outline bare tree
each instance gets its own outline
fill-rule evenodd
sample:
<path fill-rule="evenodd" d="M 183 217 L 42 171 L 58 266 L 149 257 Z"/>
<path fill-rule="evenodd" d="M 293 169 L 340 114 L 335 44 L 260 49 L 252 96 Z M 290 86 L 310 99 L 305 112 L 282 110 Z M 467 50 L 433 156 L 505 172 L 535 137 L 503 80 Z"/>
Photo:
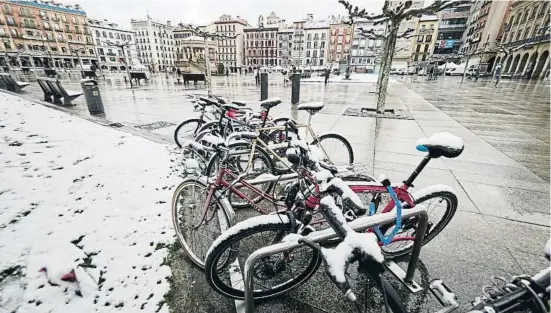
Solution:
<path fill-rule="evenodd" d="M 524 48 L 525 44 L 522 44 L 518 46 L 512 47 L 506 47 L 506 45 L 500 43 L 496 43 L 497 47 L 497 52 L 501 52 L 505 54 L 504 55 L 501 60 L 501 63 L 504 64 L 504 62 L 507 58 L 510 55 L 514 52 L 520 49 Z M 498 84 L 501 80 L 501 76 L 503 72 L 503 66 L 501 66 L 499 75 L 496 81 L 495 86 L 497 88 Z"/>
<path fill-rule="evenodd" d="M 405 20 L 408 20 L 414 17 L 420 17 L 424 14 L 434 14 L 448 8 L 470 2 L 465 0 L 436 0 L 426 7 L 420 8 L 411 8 L 413 1 L 409 0 L 400 3 L 396 6 L 391 8 L 390 0 L 385 0 L 381 14 L 372 14 L 367 12 L 366 9 L 361 9 L 345 0 L 338 0 L 348 12 L 349 20 L 353 21 L 360 18 L 365 20 L 372 21 L 374 25 L 379 25 L 383 23 L 387 23 L 387 30 L 385 34 L 385 41 L 381 66 L 378 82 L 377 91 L 378 96 L 377 103 L 377 113 L 384 113 L 388 82 L 390 71 L 397 39 L 401 36 L 411 36 L 411 32 L 406 31 L 402 34 L 398 34 L 400 23 Z"/>
<path fill-rule="evenodd" d="M 199 37 L 203 38 L 204 42 L 205 55 L 206 77 L 207 92 L 209 97 L 212 97 L 212 91 L 211 72 L 209 56 L 208 40 L 222 40 L 233 39 L 237 38 L 240 34 L 233 36 L 227 36 L 222 34 L 212 33 L 205 31 L 201 30 L 199 27 L 195 27 L 190 24 L 184 24 L 180 23 L 179 26 L 186 30 L 190 31 L 190 32 Z"/>

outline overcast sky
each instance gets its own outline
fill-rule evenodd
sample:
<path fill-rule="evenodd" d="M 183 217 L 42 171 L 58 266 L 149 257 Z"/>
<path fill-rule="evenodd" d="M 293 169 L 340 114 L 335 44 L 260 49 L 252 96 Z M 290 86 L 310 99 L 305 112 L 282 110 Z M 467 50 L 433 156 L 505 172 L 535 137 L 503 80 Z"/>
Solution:
<path fill-rule="evenodd" d="M 259 15 L 268 16 L 272 10 L 281 18 L 287 20 L 288 23 L 302 18 L 309 13 L 313 13 L 315 18 L 321 19 L 333 15 L 346 14 L 344 7 L 335 0 L 76 0 L 70 1 L 62 0 L 63 3 L 72 4 L 78 3 L 86 12 L 88 17 L 99 19 L 107 19 L 129 29 L 131 18 L 144 19 L 148 13 L 155 20 L 163 22 L 170 20 L 174 24 L 180 22 L 202 25 L 215 21 L 223 14 L 230 14 L 234 17 L 238 15 L 246 19 L 251 25 L 256 25 Z M 384 0 L 351 0 L 352 3 L 364 6 L 370 11 L 380 11 Z"/>

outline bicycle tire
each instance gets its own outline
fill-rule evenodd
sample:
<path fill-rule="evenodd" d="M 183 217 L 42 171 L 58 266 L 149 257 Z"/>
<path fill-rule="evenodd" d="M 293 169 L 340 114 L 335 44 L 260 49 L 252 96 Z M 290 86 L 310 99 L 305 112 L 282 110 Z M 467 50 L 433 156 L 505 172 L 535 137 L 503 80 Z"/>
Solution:
<path fill-rule="evenodd" d="M 327 133 L 321 135 L 310 144 L 315 145 L 321 144 L 321 142 L 325 139 L 334 139 L 339 141 L 345 146 L 348 153 L 348 164 L 345 165 L 350 165 L 354 163 L 354 155 L 352 146 L 346 138 L 340 135 L 332 133 Z M 333 164 L 335 164 L 336 163 L 329 159 L 328 161 Z M 343 152 L 339 152 L 339 154 L 341 153 Z"/>
<path fill-rule="evenodd" d="M 190 178 L 185 180 L 176 188 L 172 198 L 171 211 L 173 225 L 175 230 L 177 239 L 180 243 L 184 251 L 191 261 L 200 268 L 204 269 L 206 253 L 212 242 L 208 244 L 206 251 L 204 253 L 200 253 L 200 251 L 193 251 L 192 246 L 186 232 L 181 229 L 179 221 L 180 221 L 178 203 L 179 195 L 187 185 L 195 185 L 207 190 L 206 178 L 194 179 Z M 220 197 L 220 193 L 213 195 L 213 200 L 216 201 L 218 206 L 217 213 L 222 215 L 228 227 L 232 226 L 233 212 L 229 203 L 225 197 Z M 225 230 L 221 230 L 222 233 Z"/>
<path fill-rule="evenodd" d="M 194 119 L 189 119 L 182 122 L 177 126 L 174 132 L 174 140 L 177 146 L 180 148 L 182 147 L 182 141 L 181 143 L 178 135 L 180 131 L 183 127 L 192 123 L 196 123 L 198 124 L 196 128 L 195 127 L 194 136 L 198 131 L 198 130 L 204 123 L 203 119 L 193 118 Z M 191 141 L 194 138 L 190 138 Z"/>
<path fill-rule="evenodd" d="M 218 274 L 223 273 L 217 264 L 219 259 L 225 254 L 227 249 L 234 249 L 233 254 L 229 259 L 231 263 L 237 257 L 235 247 L 239 241 L 255 234 L 267 231 L 290 233 L 293 231 L 291 223 L 285 215 L 270 215 L 263 215 L 253 217 L 245 221 L 238 223 L 228 230 L 225 238 L 219 237 L 215 242 L 208 253 L 205 263 L 205 270 L 207 282 L 217 292 L 227 297 L 235 299 L 244 299 L 244 291 L 227 285 L 222 280 Z M 272 297 L 286 292 L 296 287 L 310 279 L 318 269 L 322 261 L 321 255 L 317 250 L 309 249 L 312 253 L 312 257 L 309 262 L 304 271 L 292 279 L 288 280 L 272 289 L 268 291 L 255 290 L 253 294 L 255 299 L 262 299 Z"/>
<path fill-rule="evenodd" d="M 227 135 L 233 132 L 233 126 L 229 122 L 224 128 L 224 134 L 220 134 L 220 129 L 219 127 L 220 123 L 219 119 L 214 121 L 210 121 L 201 126 L 197 132 L 195 133 L 201 133 L 207 131 L 214 134 L 218 134 L 225 138 L 227 137 Z"/>
<path fill-rule="evenodd" d="M 429 233 L 426 233 L 422 245 L 426 244 L 436 237 L 449 223 L 457 211 L 458 201 L 457 196 L 447 188 L 442 188 L 442 190 L 438 190 L 433 187 L 427 187 L 434 190 L 430 192 L 426 193 L 422 190 L 419 191 L 412 194 L 416 204 L 420 204 L 431 199 L 439 197 L 445 200 L 447 204 L 446 211 L 441 221 L 431 229 Z M 395 258 L 409 254 L 414 246 L 410 245 L 409 247 L 404 249 L 393 252 L 389 252 L 382 247 L 385 257 L 391 258 Z M 403 208 L 405 209 L 409 209 L 409 207 L 406 203 Z M 415 197 L 415 193 L 423 195 Z M 430 211 L 429 214 L 429 223 L 430 221 Z"/>
<path fill-rule="evenodd" d="M 276 175 L 276 169 L 272 159 L 268 153 L 261 147 L 257 145 L 255 148 L 255 154 L 260 153 L 268 169 L 268 174 Z M 220 153 L 215 153 L 211 158 L 205 171 L 205 175 L 209 177 L 213 176 L 214 174 L 218 172 L 215 167 L 218 165 L 220 158 Z M 228 195 L 228 199 L 231 204 L 233 208 L 247 208 L 251 206 L 247 201 L 237 202 L 236 196 L 232 198 L 231 194 Z M 250 142 L 239 141 L 232 143 L 228 146 L 229 150 L 237 150 L 241 147 L 250 150 Z M 276 182 L 268 183 L 266 188 L 260 188 L 264 193 L 268 194 L 272 191 L 275 186 Z M 264 198 L 260 195 L 253 199 L 253 203 L 260 203 Z M 239 174 L 238 172 L 233 174 Z M 246 155 L 248 156 L 250 152 Z M 247 179 L 254 178 L 251 177 Z"/>

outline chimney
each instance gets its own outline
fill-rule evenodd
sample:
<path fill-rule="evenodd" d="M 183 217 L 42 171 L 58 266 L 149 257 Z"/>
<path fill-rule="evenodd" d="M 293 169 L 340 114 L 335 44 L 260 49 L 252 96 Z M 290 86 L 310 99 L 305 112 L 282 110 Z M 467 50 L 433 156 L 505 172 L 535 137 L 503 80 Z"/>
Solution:
<path fill-rule="evenodd" d="M 306 15 L 308 16 L 307 17 L 310 22 L 312 22 L 314 17 L 314 15 L 310 13 Z"/>
<path fill-rule="evenodd" d="M 171 26 L 171 21 L 167 21 L 167 26 Z"/>

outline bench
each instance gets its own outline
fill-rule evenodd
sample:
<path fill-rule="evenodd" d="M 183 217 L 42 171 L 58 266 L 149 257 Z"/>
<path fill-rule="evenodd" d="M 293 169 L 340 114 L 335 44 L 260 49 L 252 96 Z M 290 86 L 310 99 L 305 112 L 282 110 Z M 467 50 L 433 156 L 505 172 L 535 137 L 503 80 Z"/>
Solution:
<path fill-rule="evenodd" d="M 44 101 L 50 102 L 55 104 L 72 105 L 72 101 L 83 94 L 82 92 L 71 91 L 64 88 L 61 83 L 58 79 L 40 77 L 37 81 L 42 90 L 44 94 Z M 61 98 L 64 98 L 62 103 Z"/>
<path fill-rule="evenodd" d="M 0 73 L 0 79 L 2 80 L 3 84 L 8 91 L 19 92 L 25 87 L 29 85 L 29 83 L 21 82 L 22 81 L 17 81 L 8 73 Z"/>
<path fill-rule="evenodd" d="M 190 80 L 194 82 L 194 85 L 197 85 L 197 82 L 200 81 L 206 82 L 206 79 L 205 74 L 201 73 L 183 73 L 182 76 L 184 83 L 184 85 L 188 85 Z"/>

